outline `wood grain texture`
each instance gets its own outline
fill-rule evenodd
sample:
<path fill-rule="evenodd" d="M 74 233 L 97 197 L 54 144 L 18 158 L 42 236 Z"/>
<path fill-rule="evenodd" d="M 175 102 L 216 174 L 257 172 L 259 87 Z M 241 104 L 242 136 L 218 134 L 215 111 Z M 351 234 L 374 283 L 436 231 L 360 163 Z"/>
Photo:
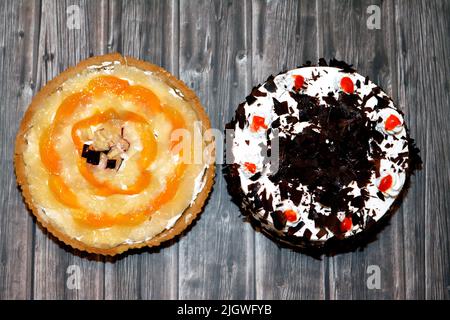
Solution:
<path fill-rule="evenodd" d="M 450 269 L 449 263 L 450 200 L 448 193 L 450 182 L 449 142 L 450 132 L 449 122 L 450 118 L 450 64 L 448 58 L 450 54 L 450 22 L 448 18 L 450 14 L 450 3 L 446 1 L 431 1 L 427 2 L 416 1 L 396 3 L 395 8 L 396 13 L 395 17 L 397 34 L 396 43 L 397 53 L 399 101 L 405 106 L 410 119 L 410 126 L 422 151 L 422 156 L 424 163 L 423 169 L 414 179 L 411 197 L 404 204 L 404 229 L 406 298 L 449 299 Z M 408 27 L 414 20 L 416 28 Z"/>
<path fill-rule="evenodd" d="M 0 223 L 0 299 L 24 299 L 31 298 L 33 277 L 32 269 L 33 259 L 33 231 L 34 225 L 30 216 L 26 213 L 21 196 L 16 186 L 13 165 L 14 136 L 19 126 L 19 120 L 23 114 L 34 93 L 35 85 L 35 66 L 31 58 L 36 54 L 37 41 L 34 40 L 39 23 L 38 3 L 14 2 L 0 2 L 0 9 L 2 20 L 0 38 L 0 72 L 2 76 L 0 83 L 1 110 L 0 123 L 0 137 L 2 142 L 0 152 L 0 158 L 2 169 L 0 177 L 0 206 L 1 210 Z"/>
<path fill-rule="evenodd" d="M 0 157 L 3 170 L 0 179 L 0 299 L 248 299 L 450 299 L 450 198 L 447 193 L 450 188 L 450 34 L 450 2 L 437 0 L 362 0 L 306 1 L 284 0 L 152 0 L 126 1 L 114 0 L 18 1 L 0 1 L 0 136 L 2 143 Z M 199 220 L 182 238 L 157 249 L 132 251 L 113 260 L 81 254 L 61 245 L 37 226 L 25 207 L 15 183 L 12 160 L 14 137 L 20 120 L 33 95 L 49 80 L 68 67 L 89 56 L 115 51 L 160 65 L 181 78 L 197 93 L 211 118 L 213 127 L 222 130 L 250 89 L 270 75 L 320 57 L 344 59 L 384 88 L 405 113 L 408 126 L 422 152 L 423 168 L 412 179 L 412 185 L 401 207 L 375 241 L 362 250 L 319 260 L 281 248 L 243 222 L 237 207 L 231 202 L 219 167 L 213 192 Z M 378 5 L 381 10 L 381 29 L 369 30 L 366 25 L 369 5 Z M 380 266 L 382 288 L 370 291 L 366 284 L 370 264 Z M 77 266 L 81 272 L 80 290 L 67 287 L 68 266 Z M 80 9 L 80 29 L 67 28 L 68 7 L 76 4 Z"/>
<path fill-rule="evenodd" d="M 224 130 L 224 123 L 230 119 L 236 105 L 243 99 L 250 88 L 249 68 L 251 64 L 250 41 L 249 1 L 187 1 L 180 1 L 180 33 L 179 64 L 180 76 L 198 95 L 210 116 L 213 128 Z M 254 274 L 253 243 L 254 235 L 250 227 L 242 222 L 237 209 L 231 202 L 226 190 L 224 180 L 218 165 L 215 186 L 205 211 L 192 229 L 180 243 L 179 278 L 179 299 L 244 299 L 254 297 Z"/>

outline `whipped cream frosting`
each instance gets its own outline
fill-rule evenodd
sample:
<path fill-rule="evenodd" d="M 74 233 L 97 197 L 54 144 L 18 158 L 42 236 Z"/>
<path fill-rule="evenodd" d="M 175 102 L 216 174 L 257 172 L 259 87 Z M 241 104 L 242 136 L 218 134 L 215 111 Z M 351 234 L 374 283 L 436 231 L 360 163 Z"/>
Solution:
<path fill-rule="evenodd" d="M 409 140 L 402 113 L 396 107 L 391 99 L 373 82 L 357 73 L 348 66 L 307 66 L 291 70 L 269 78 L 265 83 L 254 88 L 252 92 L 238 108 L 235 118 L 227 125 L 227 129 L 234 129 L 231 144 L 232 163 L 227 162 L 225 173 L 232 196 L 237 199 L 245 214 L 249 214 L 261 223 L 263 227 L 275 234 L 304 239 L 315 242 L 322 242 L 335 237 L 341 239 L 349 237 L 363 231 L 386 214 L 403 188 L 408 172 Z M 268 161 L 267 150 L 275 151 L 274 138 L 289 142 L 301 138 L 304 132 L 321 134 L 325 129 L 317 123 L 313 123 L 304 113 L 315 114 L 331 107 L 330 103 L 346 100 L 353 101 L 355 111 L 361 111 L 366 120 L 364 124 L 377 138 L 361 137 L 367 145 L 366 159 L 373 164 L 373 170 L 368 173 L 365 185 L 359 185 L 356 178 L 345 185 L 338 185 L 349 202 L 337 209 L 323 204 L 318 195 L 324 190 L 320 184 L 316 186 L 311 183 L 303 183 L 296 180 L 278 180 L 274 178 L 279 170 L 285 170 L 286 163 L 279 161 L 279 168 Z M 394 128 L 386 127 L 386 119 L 393 114 L 400 122 Z M 343 83 L 351 79 L 352 92 L 346 92 Z M 332 150 L 333 137 L 324 141 Z M 393 178 L 387 182 L 381 180 L 389 174 Z M 323 221 L 332 221 L 338 229 L 330 227 L 330 223 Z M 297 88 L 297 79 L 301 79 L 301 87 Z M 308 161 L 313 161 L 317 158 L 312 155 Z"/>

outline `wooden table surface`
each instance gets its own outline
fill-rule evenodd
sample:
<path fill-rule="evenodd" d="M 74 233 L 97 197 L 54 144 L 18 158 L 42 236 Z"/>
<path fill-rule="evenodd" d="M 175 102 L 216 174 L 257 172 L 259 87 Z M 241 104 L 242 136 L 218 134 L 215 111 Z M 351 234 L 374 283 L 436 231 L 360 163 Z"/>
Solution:
<path fill-rule="evenodd" d="M 0 1 L 0 134 L 1 140 L 0 213 L 0 299 L 333 299 L 448 299 L 450 295 L 450 170 L 450 1 L 382 1 L 376 0 L 354 1 L 259 1 L 193 1 L 189 0 L 145 1 L 46 1 Z M 424 167 L 414 176 L 408 195 L 386 229 L 379 234 L 379 239 L 360 251 L 317 259 L 279 247 L 242 220 L 237 207 L 230 200 L 219 167 L 213 193 L 200 219 L 184 237 L 159 249 L 130 252 L 114 260 L 80 254 L 57 242 L 37 225 L 25 207 L 16 183 L 12 162 L 15 136 L 19 122 L 34 94 L 48 81 L 65 69 L 90 56 L 110 52 L 121 52 L 162 66 L 178 76 L 196 91 L 209 114 L 214 127 L 222 129 L 251 88 L 269 75 L 320 57 L 344 59 L 384 88 L 405 113 L 412 136 L 421 150 Z M 368 29 L 367 21 L 373 13 L 370 4 L 380 7 L 380 29 Z M 381 287 L 370 289 L 371 277 L 379 271 Z M 74 19 L 79 12 L 79 30 Z M 75 287 L 72 275 L 79 275 Z"/>

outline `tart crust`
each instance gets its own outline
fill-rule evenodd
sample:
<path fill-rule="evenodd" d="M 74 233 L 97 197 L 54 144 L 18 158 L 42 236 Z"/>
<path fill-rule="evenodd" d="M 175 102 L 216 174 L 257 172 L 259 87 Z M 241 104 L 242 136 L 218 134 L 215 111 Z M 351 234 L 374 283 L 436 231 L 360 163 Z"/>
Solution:
<path fill-rule="evenodd" d="M 172 87 L 178 89 L 195 112 L 198 118 L 202 123 L 205 130 L 211 127 L 209 119 L 197 96 L 184 83 L 162 68 L 153 64 L 130 57 L 123 56 L 117 53 L 100 56 L 92 57 L 82 61 L 74 67 L 69 68 L 50 81 L 36 94 L 24 115 L 17 133 L 15 144 L 14 165 L 18 184 L 21 189 L 26 204 L 36 218 L 39 224 L 61 241 L 75 249 L 86 251 L 90 253 L 113 256 L 131 249 L 156 246 L 179 235 L 198 217 L 214 183 L 215 169 L 214 161 L 215 149 L 212 150 L 210 161 L 204 175 L 205 185 L 197 195 L 193 203 L 185 210 L 172 227 L 163 231 L 147 241 L 132 243 L 124 243 L 111 248 L 101 248 L 90 246 L 63 233 L 49 219 L 45 219 L 33 202 L 25 172 L 25 163 L 23 157 L 23 153 L 26 147 L 25 134 L 34 115 L 39 109 L 44 99 L 56 91 L 59 86 L 82 71 L 91 66 L 99 65 L 105 62 L 118 61 L 122 64 L 135 67 L 142 70 L 152 72 Z"/>

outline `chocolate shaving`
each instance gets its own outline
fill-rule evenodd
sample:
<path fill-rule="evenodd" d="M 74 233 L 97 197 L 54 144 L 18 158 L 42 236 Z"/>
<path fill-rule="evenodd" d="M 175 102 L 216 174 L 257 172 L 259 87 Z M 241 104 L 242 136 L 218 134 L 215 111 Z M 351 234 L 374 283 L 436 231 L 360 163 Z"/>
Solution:
<path fill-rule="evenodd" d="M 302 198 L 303 196 L 303 192 L 302 190 L 298 190 L 294 187 L 293 187 L 289 189 L 290 198 L 294 205 L 299 206 Z"/>
<path fill-rule="evenodd" d="M 281 199 L 284 200 L 289 199 L 289 191 L 291 187 L 289 185 L 288 181 L 284 180 L 282 180 L 279 185 L 280 195 Z"/>
<path fill-rule="evenodd" d="M 319 61 L 319 66 L 328 66 L 328 65 L 325 59 L 324 58 L 320 58 Z"/>
<path fill-rule="evenodd" d="M 316 74 L 314 74 L 314 71 L 312 71 L 311 76 L 311 78 L 315 81 L 320 78 L 320 72 L 319 72 Z"/>
<path fill-rule="evenodd" d="M 273 98 L 274 108 L 275 113 L 279 116 L 289 113 L 288 105 L 287 101 L 283 101 L 281 104 L 276 98 Z"/>
<path fill-rule="evenodd" d="M 252 95 L 250 95 L 246 97 L 246 101 L 248 105 L 250 105 L 254 103 L 254 101 L 255 103 L 257 99 Z"/>
<path fill-rule="evenodd" d="M 362 209 L 364 207 L 365 203 L 365 199 L 361 196 L 355 196 L 351 201 L 351 205 L 359 209 Z"/>
<path fill-rule="evenodd" d="M 296 226 L 290 227 L 289 226 L 287 234 L 291 236 L 293 235 L 302 228 L 305 224 L 303 221 L 299 221 Z"/>
<path fill-rule="evenodd" d="M 333 58 L 333 59 L 330 60 L 329 65 L 330 67 L 334 67 L 342 69 L 342 72 L 349 73 L 354 73 L 356 70 L 352 68 L 352 65 L 350 65 L 343 61 L 338 60 Z"/>
<path fill-rule="evenodd" d="M 268 197 L 267 198 L 266 191 L 265 189 L 261 195 L 261 201 L 264 209 L 269 212 L 273 211 L 273 198 L 272 194 L 268 195 L 270 196 Z"/>
<path fill-rule="evenodd" d="M 385 198 L 382 192 L 380 191 L 378 191 L 377 194 L 378 198 L 380 198 L 383 202 L 385 199 Z"/>
<path fill-rule="evenodd" d="M 312 233 L 309 229 L 305 229 L 304 234 L 303 236 L 308 240 L 310 240 L 312 235 Z"/>
<path fill-rule="evenodd" d="M 316 235 L 318 239 L 320 239 L 325 236 L 328 232 L 327 233 L 326 229 L 322 228 L 321 227 L 319 231 Z"/>
<path fill-rule="evenodd" d="M 271 127 L 275 129 L 279 127 L 280 127 L 281 124 L 280 119 L 280 118 L 275 119 L 277 120 L 272 121 L 271 126 Z"/>
<path fill-rule="evenodd" d="M 89 149 L 89 145 L 88 144 L 84 144 L 83 147 L 81 156 L 84 158 L 87 158 L 88 153 Z"/>
<path fill-rule="evenodd" d="M 357 225 L 361 226 L 363 225 L 363 221 L 362 216 L 358 215 L 359 214 L 354 214 L 351 216 L 352 222 L 352 223 L 355 227 Z"/>
<path fill-rule="evenodd" d="M 115 169 L 117 162 L 117 160 L 115 159 L 108 159 L 106 163 L 106 168 L 109 169 Z"/>
<path fill-rule="evenodd" d="M 276 84 L 274 82 L 274 78 L 273 76 L 269 76 L 269 77 L 264 85 L 264 88 L 268 91 L 273 93 L 276 92 L 277 88 Z"/>
<path fill-rule="evenodd" d="M 286 120 L 287 124 L 293 125 L 297 123 L 299 121 L 297 117 L 293 116 L 286 116 Z"/>
<path fill-rule="evenodd" d="M 377 109 L 381 109 L 388 108 L 390 103 L 390 99 L 389 98 L 385 96 L 381 97 L 377 95 L 376 97 L 378 102 L 375 108 Z"/>
<path fill-rule="evenodd" d="M 283 230 L 286 225 L 287 220 L 283 212 L 278 210 L 270 213 L 271 216 L 273 221 L 274 227 L 279 230 Z"/>
<path fill-rule="evenodd" d="M 267 93 L 261 91 L 256 87 L 255 86 L 252 90 L 251 95 L 255 97 L 263 97 L 267 96 Z"/>
<path fill-rule="evenodd" d="M 246 120 L 245 110 L 244 103 L 240 103 L 235 113 L 236 118 L 238 122 L 239 128 L 242 129 L 244 128 Z"/>
<path fill-rule="evenodd" d="M 87 152 L 86 157 L 87 164 L 88 163 L 94 165 L 98 165 L 100 162 L 100 157 L 101 153 L 102 152 L 89 149 Z"/>

